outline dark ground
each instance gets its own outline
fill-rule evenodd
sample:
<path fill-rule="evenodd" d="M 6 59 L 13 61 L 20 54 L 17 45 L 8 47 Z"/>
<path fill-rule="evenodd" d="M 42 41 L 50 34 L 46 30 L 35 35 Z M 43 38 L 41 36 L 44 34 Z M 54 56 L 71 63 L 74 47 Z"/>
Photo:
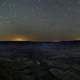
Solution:
<path fill-rule="evenodd" d="M 22 43 L 6 42 L 0 42 L 0 80 L 80 80 L 80 43 L 79 41 L 77 42 L 60 42 L 56 43 L 50 42 L 28 42 Z"/>

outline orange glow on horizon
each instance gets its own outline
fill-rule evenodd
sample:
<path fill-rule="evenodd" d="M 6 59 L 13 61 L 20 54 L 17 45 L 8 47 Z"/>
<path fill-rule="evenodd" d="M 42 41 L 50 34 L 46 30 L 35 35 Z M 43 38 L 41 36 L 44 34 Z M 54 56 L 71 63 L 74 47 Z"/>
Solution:
<path fill-rule="evenodd" d="M 0 36 L 0 41 L 28 41 L 32 40 L 32 37 L 31 36 L 23 35 L 11 35 L 7 36 Z"/>
<path fill-rule="evenodd" d="M 65 36 L 57 38 L 53 37 L 53 39 L 49 37 L 49 38 L 44 37 L 40 35 L 36 35 L 34 34 L 32 35 L 0 35 L 0 41 L 51 41 L 55 42 L 66 41 L 79 40 L 80 40 L 79 35 L 78 37 L 72 36 L 71 37 L 69 36 L 65 37 L 67 36 L 63 37 Z"/>
<path fill-rule="evenodd" d="M 20 38 L 22 37 L 16 37 L 18 38 L 13 38 L 12 41 L 28 41 L 28 39 Z"/>

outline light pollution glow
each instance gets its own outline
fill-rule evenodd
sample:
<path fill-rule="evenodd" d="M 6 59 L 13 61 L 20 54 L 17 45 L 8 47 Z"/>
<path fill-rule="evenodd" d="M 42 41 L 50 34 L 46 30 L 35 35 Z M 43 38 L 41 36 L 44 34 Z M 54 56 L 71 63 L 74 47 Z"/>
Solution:
<path fill-rule="evenodd" d="M 30 36 L 18 35 L 9 35 L 7 36 L 0 36 L 0 41 L 28 41 L 32 40 Z"/>
<path fill-rule="evenodd" d="M 41 42 L 41 40 L 36 37 L 38 36 L 34 37 L 30 35 L 7 35 L 5 36 L 0 36 L 0 41 L 39 41 L 40 40 Z M 80 38 L 78 37 L 72 37 L 68 39 L 61 39 L 63 40 L 56 39 L 50 40 L 56 42 L 62 41 L 64 41 L 67 40 L 65 41 L 72 40 L 80 40 Z M 42 40 L 42 41 L 46 41 L 47 40 Z"/>

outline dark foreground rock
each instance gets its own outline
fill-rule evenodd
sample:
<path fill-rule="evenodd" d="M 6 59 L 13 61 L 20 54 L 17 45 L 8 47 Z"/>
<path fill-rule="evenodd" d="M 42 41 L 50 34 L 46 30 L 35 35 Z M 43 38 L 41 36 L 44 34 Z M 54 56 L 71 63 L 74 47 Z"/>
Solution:
<path fill-rule="evenodd" d="M 62 43 L 58 44 L 60 43 L 36 43 L 38 44 L 34 43 L 35 44 L 31 43 L 29 45 L 29 43 L 25 45 L 21 44 L 21 45 L 9 43 L 5 45 L 6 44 L 1 44 L 0 47 L 0 80 L 80 80 L 80 44 L 76 43 L 78 44 L 68 43 L 70 44 L 61 44 L 64 43 L 63 41 Z"/>

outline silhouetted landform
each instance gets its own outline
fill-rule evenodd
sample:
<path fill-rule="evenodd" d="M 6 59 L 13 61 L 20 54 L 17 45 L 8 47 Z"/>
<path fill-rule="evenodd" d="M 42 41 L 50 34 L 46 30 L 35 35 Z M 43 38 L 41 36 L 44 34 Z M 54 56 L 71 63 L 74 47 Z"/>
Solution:
<path fill-rule="evenodd" d="M 0 41 L 0 44 L 10 44 L 14 43 L 14 44 L 18 43 L 23 44 L 44 44 L 42 43 L 51 44 L 59 44 L 63 45 L 63 44 L 67 45 L 71 45 L 74 44 L 72 45 L 76 44 L 80 44 L 80 40 L 75 40 L 71 41 L 56 41 L 58 42 L 54 41 Z"/>
<path fill-rule="evenodd" d="M 1 41 L 0 44 L 0 80 L 80 80 L 80 41 L 68 41 L 52 42 L 42 42 L 26 41 L 20 42 L 22 41 L 17 42 L 9 41 Z"/>

